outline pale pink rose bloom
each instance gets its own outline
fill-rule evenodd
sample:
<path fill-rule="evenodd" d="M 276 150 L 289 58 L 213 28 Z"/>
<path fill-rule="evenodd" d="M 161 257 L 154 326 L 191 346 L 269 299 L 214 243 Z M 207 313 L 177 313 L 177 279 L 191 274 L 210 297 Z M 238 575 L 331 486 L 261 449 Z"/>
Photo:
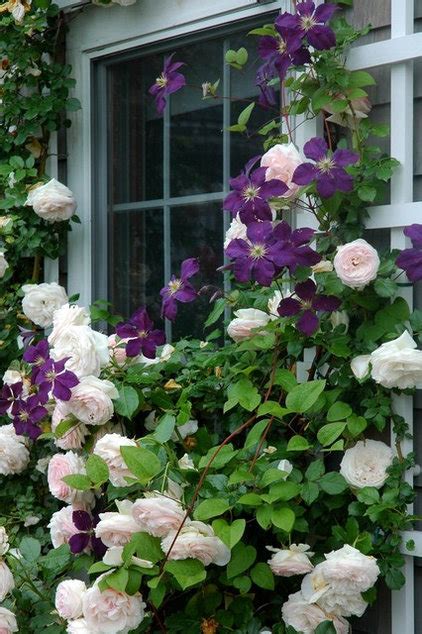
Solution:
<path fill-rule="evenodd" d="M 93 376 L 85 376 L 80 379 L 80 383 L 72 389 L 72 394 L 71 398 L 67 403 L 70 412 L 79 420 L 87 425 L 102 425 L 107 422 L 112 418 L 114 411 L 112 400 L 118 398 L 118 392 L 113 383 L 107 380 L 103 380 Z"/>
<path fill-rule="evenodd" d="M 74 511 L 84 507 L 73 506 L 69 505 L 61 509 L 53 514 L 48 525 L 50 532 L 51 540 L 54 548 L 57 548 L 63 544 L 67 544 L 73 535 L 79 532 L 73 522 L 72 516 Z"/>
<path fill-rule="evenodd" d="M 49 346 L 54 346 L 62 336 L 66 334 L 67 330 L 70 326 L 86 326 L 90 325 L 90 317 L 89 312 L 86 308 L 75 305 L 66 303 L 55 311 L 53 315 L 53 327 L 52 331 L 48 337 Z"/>
<path fill-rule="evenodd" d="M 85 437 L 89 434 L 87 427 L 82 423 L 75 420 L 75 425 L 59 438 L 55 439 L 56 446 L 64 450 L 75 449 L 79 449 L 83 447 Z M 62 401 L 57 401 L 53 412 L 51 421 L 52 427 L 52 431 L 55 432 L 59 424 L 68 417 L 71 416 L 66 402 Z"/>
<path fill-rule="evenodd" d="M 224 249 L 226 249 L 232 240 L 236 239 L 241 239 L 248 242 L 247 235 L 247 227 L 240 219 L 238 213 L 237 216 L 232 219 L 230 226 L 225 234 Z"/>
<path fill-rule="evenodd" d="M 85 584 L 83 581 L 76 579 L 68 579 L 59 583 L 56 590 L 55 599 L 55 606 L 57 611 L 62 618 L 66 620 L 71 620 L 79 618 L 82 614 L 82 598 L 87 589 Z"/>
<path fill-rule="evenodd" d="M 178 529 L 185 516 L 185 512 L 179 502 L 162 495 L 154 495 L 156 496 L 147 497 L 143 499 L 137 499 L 134 504 L 132 510 L 132 515 L 138 526 L 138 531 L 145 532 L 157 537 L 162 537 L 168 534 L 169 531 Z"/>
<path fill-rule="evenodd" d="M 15 586 L 14 579 L 12 574 L 9 568 L 4 560 L 0 560 L 0 603 L 4 600 L 6 596 Z"/>
<path fill-rule="evenodd" d="M 368 375 L 370 368 L 369 363 L 370 365 L 371 355 L 358 355 L 352 359 L 351 364 L 351 368 L 354 375 L 357 379 L 362 380 Z"/>
<path fill-rule="evenodd" d="M 346 286 L 360 290 L 366 286 L 377 277 L 380 261 L 377 251 L 367 242 L 362 239 L 358 239 L 344 245 L 338 247 L 334 260 L 334 267 L 337 274 L 340 279 Z"/>
<path fill-rule="evenodd" d="M 43 328 L 47 328 L 52 324 L 54 312 L 68 301 L 65 289 L 53 281 L 52 283 L 30 284 L 23 285 L 22 290 L 24 294 L 22 301 L 22 309 L 25 315 L 35 324 Z"/>
<path fill-rule="evenodd" d="M 289 595 L 288 600 L 282 605 L 282 617 L 285 624 L 290 626 L 303 634 L 314 634 L 315 630 L 319 624 L 327 620 L 331 620 L 336 630 L 336 634 L 349 634 L 349 624 L 342 617 L 338 617 L 326 614 L 317 604 L 311 604 L 306 601 L 300 591 L 293 594 Z"/>
<path fill-rule="evenodd" d="M 47 477 L 49 489 L 52 495 L 58 499 L 70 504 L 75 502 L 89 504 L 93 501 L 94 495 L 92 491 L 81 491 L 73 488 L 64 482 L 62 478 L 68 475 L 79 474 L 86 475 L 85 464 L 82 458 L 72 451 L 69 451 L 63 454 L 60 453 L 54 454 L 49 463 L 47 473 Z"/>
<path fill-rule="evenodd" d="M 268 562 L 271 569 L 274 574 L 280 576 L 289 577 L 294 575 L 305 574 L 309 573 L 313 569 L 313 565 L 309 559 L 315 553 L 309 552 L 310 546 L 306 544 L 291 544 L 289 549 L 280 549 L 267 546 L 267 549 L 274 553 Z"/>
<path fill-rule="evenodd" d="M 340 465 L 340 472 L 351 487 L 358 489 L 369 486 L 379 489 L 383 486 L 388 476 L 387 469 L 392 464 L 394 456 L 393 450 L 383 442 L 370 439 L 363 441 L 359 441 L 352 447 L 346 450 Z"/>
<path fill-rule="evenodd" d="M 124 365 L 127 360 L 126 349 L 125 345 L 129 339 L 121 339 L 115 334 L 113 334 L 108 337 L 108 345 L 110 357 L 120 366 Z"/>
<path fill-rule="evenodd" d="M 18 628 L 15 614 L 6 608 L 4 607 L 0 607 L 0 634 L 12 634 L 19 631 Z"/>
<path fill-rule="evenodd" d="M 16 434 L 13 424 L 0 425 L 0 475 L 10 475 L 22 473 L 26 468 L 29 462 L 30 457 L 29 452 L 26 446 L 24 437 Z"/>
<path fill-rule="evenodd" d="M 110 481 L 114 486 L 119 487 L 127 486 L 128 482 L 126 478 L 133 478 L 133 474 L 128 469 L 123 459 L 120 448 L 129 446 L 136 447 L 137 445 L 135 441 L 119 434 L 115 433 L 105 435 L 97 441 L 94 447 L 93 453 L 99 456 L 106 462 L 109 469 L 109 477 Z"/>
<path fill-rule="evenodd" d="M 256 334 L 258 334 L 255 329 L 266 326 L 270 320 L 270 316 L 266 313 L 257 309 L 250 308 L 248 309 L 240 309 L 234 312 L 236 318 L 229 323 L 227 330 L 228 335 L 236 342 L 249 338 Z"/>
<path fill-rule="evenodd" d="M 140 594 L 131 595 L 108 588 L 101 592 L 97 584 L 86 591 L 82 601 L 83 615 L 90 632 L 92 631 L 104 634 L 114 634 L 122 632 L 128 632 L 138 627 L 144 618 L 144 609 L 146 606 Z"/>
<path fill-rule="evenodd" d="M 55 222 L 67 220 L 74 214 L 77 206 L 74 196 L 71 190 L 64 185 L 53 178 L 48 183 L 37 186 L 30 190 L 25 205 L 33 207 L 35 213 L 48 222 Z"/>
<path fill-rule="evenodd" d="M 128 500 L 116 501 L 118 512 L 107 512 L 98 514 L 100 519 L 95 528 L 95 533 L 96 537 L 101 539 L 104 544 L 108 547 L 119 546 L 123 546 L 129 542 L 133 534 L 140 531 L 139 525 L 137 524 L 132 515 L 133 503 Z"/>
<path fill-rule="evenodd" d="M 93 629 L 89 628 L 86 619 L 80 618 L 69 622 L 67 625 L 66 633 L 69 634 L 97 634 Z M 109 6 L 107 5 L 101 5 L 104 6 Z"/>
<path fill-rule="evenodd" d="M 162 539 L 161 544 L 163 551 L 168 555 L 168 560 L 178 560 L 192 558 L 200 560 L 206 566 L 213 563 L 219 566 L 226 566 L 230 560 L 231 554 L 230 550 L 215 534 L 212 527 L 200 521 L 191 521 L 183 526 L 172 548 L 170 549 L 177 532 L 176 530 L 170 531 L 166 537 Z"/>
<path fill-rule="evenodd" d="M 288 144 L 278 144 L 269 149 L 261 158 L 261 166 L 268 168 L 265 175 L 266 180 L 277 179 L 285 183 L 289 189 L 281 197 L 288 198 L 296 195 L 299 189 L 298 185 L 292 182 L 293 175 L 297 167 L 303 163 L 302 157 L 292 142 Z"/>
<path fill-rule="evenodd" d="M 66 364 L 66 368 L 76 374 L 78 378 L 84 377 L 92 375 L 99 376 L 101 369 L 109 363 L 109 359 L 108 340 L 107 336 L 99 332 L 95 331 L 88 325 L 70 325 L 56 341 L 54 346 L 51 351 L 51 356 L 56 360 L 67 358 Z"/>

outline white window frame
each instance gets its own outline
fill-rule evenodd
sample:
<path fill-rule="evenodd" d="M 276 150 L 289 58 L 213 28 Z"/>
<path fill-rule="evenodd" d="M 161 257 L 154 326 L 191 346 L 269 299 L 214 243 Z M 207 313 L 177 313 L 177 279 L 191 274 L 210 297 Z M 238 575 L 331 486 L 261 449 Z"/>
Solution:
<path fill-rule="evenodd" d="M 75 193 L 78 200 L 81 225 L 75 225 L 69 237 L 68 258 L 68 294 L 80 293 L 80 302 L 84 305 L 91 303 L 92 269 L 91 259 L 92 241 L 92 153 L 91 92 L 93 84 L 93 62 L 105 56 L 198 31 L 229 24 L 238 20 L 259 16 L 275 10 L 289 10 L 290 0 L 273 0 L 263 3 L 258 0 L 150 0 L 139 0 L 135 5 L 123 8 L 115 6 L 109 9 L 92 6 L 85 7 L 84 12 L 71 21 L 67 42 L 67 60 L 72 66 L 76 84 L 75 96 L 81 100 L 83 110 L 71 115 L 72 125 L 68 133 L 68 185 Z M 422 33 L 413 33 L 414 21 L 414 0 L 391 0 L 391 39 L 357 47 L 349 55 L 348 64 L 351 69 L 360 69 L 391 66 L 391 153 L 401 164 L 391 182 L 391 204 L 371 207 L 367 229 L 390 229 L 392 248 L 403 248 L 407 243 L 402 231 L 403 227 L 414 222 L 422 222 L 422 202 L 413 202 L 413 60 L 422 57 Z M 404 540 L 413 539 L 416 547 L 411 553 L 405 552 L 405 570 L 406 584 L 401 591 L 392 593 L 392 634 L 415 634 L 414 611 L 414 557 L 422 557 L 422 531 L 409 531 L 404 534 Z M 413 429 L 413 398 L 402 396 L 394 401 L 395 411 L 405 417 L 411 433 Z M 298 145 L 315 134 L 315 123 L 311 122 L 299 127 L 296 141 Z M 71 12 L 86 4 L 85 0 L 58 0 L 62 8 Z M 298 214 L 297 226 L 310 225 L 309 216 Z M 403 453 L 407 454 L 413 450 L 413 442 L 407 439 L 402 445 Z M 412 306 L 412 290 L 410 286 L 401 292 Z M 413 486 L 413 474 L 409 472 L 406 480 Z M 396 440 L 392 437 L 392 447 Z"/>

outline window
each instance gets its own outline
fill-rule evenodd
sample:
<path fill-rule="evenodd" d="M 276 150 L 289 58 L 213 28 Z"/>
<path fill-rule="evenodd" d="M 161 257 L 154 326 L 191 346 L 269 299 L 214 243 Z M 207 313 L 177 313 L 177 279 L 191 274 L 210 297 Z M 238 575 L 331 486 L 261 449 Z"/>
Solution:
<path fill-rule="evenodd" d="M 249 37 L 248 48 L 251 63 L 245 73 L 232 72 L 223 59 L 228 48 L 239 49 L 252 25 L 243 25 L 226 35 L 205 34 L 189 41 L 173 42 L 156 50 L 146 48 L 128 56 L 119 56 L 99 62 L 96 69 L 97 91 L 96 117 L 97 138 L 107 138 L 104 147 L 97 147 L 97 200 L 94 234 L 96 245 L 99 233 L 103 234 L 102 244 L 107 244 L 107 249 L 95 253 L 95 297 L 108 297 L 114 309 L 126 317 L 141 304 L 147 306 L 153 318 L 159 320 L 160 306 L 159 291 L 184 259 L 194 256 L 199 258 L 202 268 L 195 284 L 208 285 L 210 291 L 195 304 L 194 334 L 201 336 L 203 323 L 209 310 L 209 295 L 223 286 L 223 274 L 215 271 L 223 262 L 224 233 L 230 220 L 222 211 L 222 201 L 228 191 L 229 176 L 237 174 L 253 153 L 262 153 L 262 144 L 257 133 L 252 144 L 239 134 L 230 134 L 228 128 L 258 91 L 254 78 L 259 60 L 255 49 L 256 38 Z M 164 56 L 174 51 L 176 59 L 185 62 L 186 88 L 172 96 L 163 117 L 156 114 L 153 98 L 147 92 L 161 71 Z M 181 305 L 176 324 L 166 324 L 169 336 L 177 337 L 192 332 L 192 310 Z M 202 99 L 202 82 L 219 80 L 218 98 Z M 254 118 L 254 127 L 263 124 L 271 116 L 262 109 Z"/>

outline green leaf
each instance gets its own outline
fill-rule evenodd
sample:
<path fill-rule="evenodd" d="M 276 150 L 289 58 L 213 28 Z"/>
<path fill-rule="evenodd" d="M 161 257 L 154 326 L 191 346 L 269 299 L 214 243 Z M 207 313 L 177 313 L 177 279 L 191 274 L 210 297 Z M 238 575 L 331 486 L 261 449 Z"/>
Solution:
<path fill-rule="evenodd" d="M 222 519 L 217 519 L 212 522 L 212 526 L 215 533 L 227 546 L 231 549 L 239 542 L 243 535 L 246 525 L 246 521 L 243 519 L 237 519 L 232 524 L 228 524 L 226 520 Z"/>
<path fill-rule="evenodd" d="M 304 383 L 302 383 L 293 388 L 288 394 L 286 398 L 286 407 L 293 412 L 302 413 L 306 412 L 313 406 L 324 389 L 326 384 L 326 380 L 315 380 Z"/>
<path fill-rule="evenodd" d="M 246 506 L 260 506 L 262 503 L 262 497 L 255 493 L 248 493 L 244 495 L 243 495 L 238 499 L 238 503 L 239 503 Z"/>
<path fill-rule="evenodd" d="M 66 418 L 60 422 L 57 426 L 54 432 L 56 438 L 62 438 L 69 430 L 73 429 L 76 425 L 81 425 L 78 421 L 73 418 Z"/>
<path fill-rule="evenodd" d="M 305 437 L 298 435 L 294 435 L 289 441 L 287 447 L 287 451 L 305 451 L 310 448 L 311 445 L 308 442 Z"/>
<path fill-rule="evenodd" d="M 142 484 L 146 484 L 156 475 L 161 471 L 161 465 L 160 461 L 154 453 L 142 447 L 136 447 L 122 446 L 120 449 L 121 454 L 129 470 Z"/>
<path fill-rule="evenodd" d="M 269 400 L 260 405 L 258 409 L 258 416 L 266 415 L 269 414 L 278 418 L 282 419 L 285 415 L 290 413 L 290 410 L 282 407 L 278 402 Z"/>
<path fill-rule="evenodd" d="M 350 88 L 355 87 L 359 87 L 373 85 L 376 83 L 373 77 L 367 71 L 353 71 L 349 77 L 349 81 L 348 83 Z"/>
<path fill-rule="evenodd" d="M 119 592 L 124 592 L 129 578 L 129 574 L 128 570 L 124 568 L 121 568 L 113 572 L 105 577 L 106 582 L 108 587 L 112 588 Z"/>
<path fill-rule="evenodd" d="M 255 106 L 255 102 L 253 102 L 250 104 L 239 114 L 238 119 L 238 124 L 242 126 L 246 126 L 249 120 L 253 110 Z"/>
<path fill-rule="evenodd" d="M 65 109 L 70 112 L 77 111 L 81 109 L 81 105 L 80 101 L 76 98 L 70 98 L 66 100 Z"/>
<path fill-rule="evenodd" d="M 134 387 L 130 386 L 124 385 L 119 388 L 119 398 L 114 401 L 114 408 L 117 413 L 127 418 L 131 419 L 133 415 L 137 409 L 139 405 L 139 397 L 138 393 Z"/>
<path fill-rule="evenodd" d="M 176 419 L 172 414 L 166 413 L 161 419 L 154 432 L 153 436 L 158 442 L 162 444 L 166 442 L 171 438 L 175 428 Z"/>
<path fill-rule="evenodd" d="M 248 59 L 248 53 L 245 47 L 240 47 L 236 53 L 236 61 L 238 64 L 242 66 L 246 64 Z"/>
<path fill-rule="evenodd" d="M 213 307 L 204 325 L 205 328 L 209 327 L 217 321 L 223 313 L 225 309 L 226 303 L 225 298 L 218 298 L 215 302 Z"/>
<path fill-rule="evenodd" d="M 394 296 L 397 291 L 397 284 L 392 279 L 388 278 L 377 278 L 374 284 L 375 292 L 381 297 L 386 297 L 386 298 Z"/>
<path fill-rule="evenodd" d="M 282 387 L 286 392 L 290 392 L 293 388 L 297 386 L 297 380 L 294 374 L 288 370 L 283 368 L 280 368 L 276 370 L 274 377 L 274 385 L 278 385 Z"/>
<path fill-rule="evenodd" d="M 271 518 L 273 524 L 287 533 L 290 533 L 293 527 L 295 520 L 295 514 L 290 508 L 286 507 L 280 508 L 273 508 Z"/>
<path fill-rule="evenodd" d="M 320 459 L 319 459 L 312 462 L 308 467 L 305 473 L 305 478 L 311 481 L 315 481 L 319 479 L 325 472 L 325 467 L 324 462 Z"/>
<path fill-rule="evenodd" d="M 358 197 L 363 201 L 368 202 L 373 202 L 376 197 L 377 191 L 374 187 L 371 187 L 366 185 L 362 185 L 362 186 L 358 188 L 357 193 L 358 193 Z"/>
<path fill-rule="evenodd" d="M 259 562 L 251 569 L 250 574 L 252 580 L 255 584 L 264 589 L 269 590 L 274 590 L 274 576 L 268 564 L 267 563 Z"/>
<path fill-rule="evenodd" d="M 203 501 L 198 505 L 194 512 L 194 518 L 197 520 L 205 520 L 221 515 L 227 511 L 231 507 L 228 501 L 223 499 L 217 498 L 211 498 Z"/>
<path fill-rule="evenodd" d="M 348 484 L 340 473 L 336 472 L 329 472 L 320 478 L 319 483 L 322 490 L 331 495 L 335 495 L 341 493 L 348 488 Z"/>
<path fill-rule="evenodd" d="M 142 571 L 135 567 L 128 567 L 128 580 L 126 585 L 125 592 L 130 595 L 133 595 L 139 591 L 142 579 Z"/>
<path fill-rule="evenodd" d="M 138 557 L 149 560 L 154 564 L 163 558 L 163 552 L 161 548 L 160 539 L 146 533 L 141 532 L 139 533 L 135 533 L 132 537 L 130 543 L 134 547 L 134 551 Z"/>
<path fill-rule="evenodd" d="M 249 412 L 253 410 L 261 403 L 261 398 L 256 387 L 252 383 L 248 378 L 242 378 L 237 382 L 230 385 L 228 389 L 228 400 L 224 406 L 224 412 L 226 412 L 238 404 Z"/>
<path fill-rule="evenodd" d="M 325 425 L 319 430 L 317 434 L 317 438 L 321 445 L 326 446 L 331 445 L 343 432 L 346 427 L 346 423 L 337 422 L 333 422 Z"/>
<path fill-rule="evenodd" d="M 271 506 L 267 504 L 268 505 L 263 505 L 258 508 L 256 512 L 256 519 L 259 525 L 265 530 L 269 528 L 271 524 L 271 518 L 272 510 Z"/>
<path fill-rule="evenodd" d="M 196 559 L 184 559 L 186 560 L 167 561 L 165 565 L 165 570 L 173 575 L 183 590 L 205 580 L 206 576 L 206 571 L 202 562 Z"/>
<path fill-rule="evenodd" d="M 230 579 L 239 575 L 249 568 L 254 562 L 256 558 L 256 549 L 250 545 L 246 545 L 240 542 L 233 548 L 232 552 L 231 559 L 227 566 L 227 578 Z"/>
<path fill-rule="evenodd" d="M 367 425 L 367 421 L 362 416 L 352 415 L 347 420 L 347 428 L 350 434 L 354 437 L 359 435 L 366 429 Z"/>
<path fill-rule="evenodd" d="M 39 557 L 41 553 L 41 545 L 39 541 L 31 537 L 24 537 L 21 541 L 19 546 L 19 550 L 25 560 L 30 561 L 36 561 Z"/>
<path fill-rule="evenodd" d="M 327 413 L 327 420 L 331 422 L 343 420 L 352 415 L 352 408 L 346 403 L 338 401 L 332 405 L 329 409 Z"/>
<path fill-rule="evenodd" d="M 337 630 L 334 626 L 332 621 L 327 620 L 319 624 L 315 630 L 315 634 L 336 634 Z"/>
<path fill-rule="evenodd" d="M 63 544 L 55 549 L 51 549 L 43 559 L 42 562 L 43 567 L 49 570 L 53 570 L 57 574 L 64 570 L 74 556 L 71 555 L 70 548 L 68 544 Z"/>
<path fill-rule="evenodd" d="M 216 456 L 211 464 L 210 469 L 220 469 L 233 459 L 237 455 L 237 451 L 233 451 L 233 445 L 230 444 L 223 446 Z M 204 468 L 209 462 L 214 455 L 219 446 L 217 446 L 209 449 L 206 455 L 201 457 L 198 465 L 200 469 Z"/>
<path fill-rule="evenodd" d="M 301 496 L 304 501 L 307 505 L 311 505 L 319 496 L 319 488 L 317 484 L 310 481 L 303 484 L 301 491 Z"/>
<path fill-rule="evenodd" d="M 108 466 L 104 460 L 95 454 L 91 454 L 88 458 L 86 464 L 86 471 L 87 475 L 91 480 L 95 484 L 99 485 L 107 481 L 109 477 L 109 470 Z"/>
<path fill-rule="evenodd" d="M 357 499 L 361 502 L 368 506 L 373 504 L 377 504 L 380 500 L 380 496 L 378 491 L 376 488 L 367 486 L 369 487 L 364 487 L 360 489 L 357 495 Z"/>
<path fill-rule="evenodd" d="M 269 491 L 269 495 L 271 499 L 271 502 L 278 501 L 287 501 L 297 496 L 300 490 L 300 486 L 295 482 L 287 481 L 283 481 L 272 485 Z"/>
<path fill-rule="evenodd" d="M 258 443 L 262 434 L 269 422 L 266 418 L 254 425 L 248 434 L 246 438 L 244 448 L 248 449 L 252 447 Z"/>
<path fill-rule="evenodd" d="M 78 490 L 84 491 L 90 489 L 92 485 L 92 483 L 89 477 L 85 475 L 79 474 L 72 474 L 63 477 L 62 480 L 71 487 Z"/>

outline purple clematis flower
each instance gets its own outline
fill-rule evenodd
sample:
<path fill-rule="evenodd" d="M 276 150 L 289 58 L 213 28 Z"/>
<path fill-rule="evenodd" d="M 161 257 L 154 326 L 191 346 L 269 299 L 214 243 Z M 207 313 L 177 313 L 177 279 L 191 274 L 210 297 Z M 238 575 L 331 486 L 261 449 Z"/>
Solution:
<path fill-rule="evenodd" d="M 149 93 L 155 97 L 157 112 L 161 115 L 165 109 L 166 103 L 166 97 L 171 94 L 176 92 L 186 84 L 185 77 L 180 73 L 176 71 L 185 64 L 182 62 L 172 62 L 173 54 L 165 58 L 163 70 L 160 76 L 156 80 L 154 84 L 149 89 Z"/>
<path fill-rule="evenodd" d="M 23 384 L 20 380 L 19 382 L 9 385 L 10 384 L 4 384 L 0 392 L 0 414 L 2 415 L 9 411 L 9 408 L 13 416 L 17 411 L 19 402 L 20 402 L 23 389 Z"/>
<path fill-rule="evenodd" d="M 304 163 L 298 166 L 293 174 L 292 181 L 299 185 L 307 185 L 315 180 L 318 193 L 325 198 L 332 196 L 337 190 L 348 192 L 353 188 L 353 179 L 343 168 L 355 163 L 360 159 L 357 153 L 342 149 L 338 149 L 331 155 L 328 151 L 328 147 L 324 139 L 318 137 L 314 137 L 304 145 L 304 151 L 305 156 L 315 161 L 315 164 L 309 163 Z"/>
<path fill-rule="evenodd" d="M 84 551 L 89 545 L 98 557 L 102 558 L 106 552 L 107 548 L 101 539 L 97 538 L 94 531 L 95 527 L 99 521 L 99 516 L 94 514 L 93 518 L 87 511 L 77 510 L 72 512 L 72 521 L 76 529 L 79 531 L 70 537 L 69 542 L 70 549 L 73 554 L 77 554 Z"/>
<path fill-rule="evenodd" d="M 151 359 L 155 358 L 156 348 L 165 343 L 165 335 L 163 331 L 154 328 L 154 324 L 148 315 L 145 308 L 140 308 L 135 312 L 127 322 L 120 323 L 116 327 L 116 334 L 122 339 L 129 339 L 126 345 L 126 354 L 130 357 L 134 357 L 141 353 L 146 357 Z"/>
<path fill-rule="evenodd" d="M 241 282 L 246 282 L 250 280 L 254 280 L 265 286 L 269 286 L 275 277 L 277 268 L 275 262 L 279 249 L 274 238 L 273 233 L 272 223 L 268 221 L 262 222 L 255 222 L 248 225 L 247 230 L 247 241 L 242 239 L 235 239 L 230 242 L 226 249 L 226 254 L 235 260 L 233 267 L 235 278 Z"/>
<path fill-rule="evenodd" d="M 274 107 L 276 104 L 276 95 L 275 91 L 272 86 L 268 85 L 268 81 L 272 78 L 267 76 L 265 67 L 261 67 L 258 71 L 256 77 L 256 84 L 260 91 L 260 95 L 257 102 L 262 108 L 267 109 Z"/>
<path fill-rule="evenodd" d="M 279 314 L 284 317 L 296 315 L 300 315 L 296 325 L 299 330 L 307 336 L 311 336 L 318 329 L 319 323 L 317 312 L 332 312 L 338 309 L 341 304 L 341 300 L 334 296 L 325 295 L 316 293 L 316 285 L 310 278 L 304 282 L 296 284 L 295 289 L 295 293 L 299 300 L 292 297 L 281 300 L 278 309 Z"/>
<path fill-rule="evenodd" d="M 276 24 L 280 28 L 290 29 L 295 31 L 299 34 L 301 38 L 306 37 L 310 45 L 319 50 L 328 49 L 336 45 L 336 41 L 335 34 L 331 28 L 326 25 L 338 7 L 334 4 L 322 4 L 315 8 L 315 3 L 309 0 L 304 0 L 296 5 L 296 15 L 285 13 L 277 18 Z"/>
<path fill-rule="evenodd" d="M 183 261 L 181 267 L 181 273 L 179 278 L 173 276 L 167 285 L 161 289 L 160 294 L 163 298 L 162 303 L 162 316 L 163 316 L 173 321 L 177 314 L 177 301 L 184 303 L 188 303 L 194 301 L 197 296 L 197 292 L 188 280 L 199 271 L 199 263 L 197 258 L 190 258 Z"/>
<path fill-rule="evenodd" d="M 38 372 L 40 368 L 49 358 L 49 345 L 47 339 L 43 339 L 35 345 L 30 345 L 26 350 L 23 355 L 23 359 L 27 362 L 33 365 L 32 374 L 32 378 L 34 382 Z"/>
<path fill-rule="evenodd" d="M 245 224 L 259 220 L 272 220 L 272 215 L 268 200 L 274 197 L 283 195 L 288 189 L 287 185 L 278 179 L 265 180 L 265 174 L 268 168 L 266 167 L 260 167 L 251 172 L 253 165 L 261 158 L 258 156 L 252 159 L 246 164 L 245 169 L 239 176 L 230 180 L 230 185 L 233 189 L 224 200 L 224 209 L 231 211 L 234 218 L 238 213 L 242 222 Z"/>
<path fill-rule="evenodd" d="M 65 369 L 65 365 L 67 358 L 56 362 L 52 359 L 48 359 L 39 369 L 34 380 L 39 386 L 40 393 L 49 393 L 51 389 L 53 395 L 57 398 L 63 401 L 68 401 L 71 397 L 71 388 L 77 386 L 79 381 L 76 375 L 72 372 Z"/>
<path fill-rule="evenodd" d="M 415 282 L 422 279 L 422 224 L 412 224 L 404 229 L 404 234 L 410 238 L 412 243 L 412 248 L 404 249 L 399 255 L 396 260 L 396 264 L 405 271 L 410 281 Z"/>
<path fill-rule="evenodd" d="M 279 267 L 287 267 L 290 272 L 294 272 L 297 266 L 312 266 L 321 260 L 321 256 L 313 249 L 308 245 L 314 235 L 315 231 L 310 228 L 304 228 L 292 230 L 290 226 L 286 221 L 282 221 L 273 229 L 273 237 L 277 240 L 278 250 L 276 262 Z"/>
<path fill-rule="evenodd" d="M 47 409 L 41 405 L 39 403 L 38 395 L 34 395 L 25 400 L 19 400 L 15 409 L 13 422 L 17 435 L 25 435 L 34 440 L 43 432 L 38 425 L 38 424 L 48 413 Z"/>
<path fill-rule="evenodd" d="M 265 71 L 272 76 L 278 75 L 282 81 L 287 73 L 288 68 L 295 64 L 301 64 L 310 60 L 309 53 L 303 51 L 297 56 L 298 51 L 302 50 L 302 39 L 297 29 L 286 28 L 278 19 L 275 23 L 276 36 L 266 35 L 260 38 L 258 45 L 258 52 L 261 58 L 265 60 L 265 65 L 258 70 Z"/>

